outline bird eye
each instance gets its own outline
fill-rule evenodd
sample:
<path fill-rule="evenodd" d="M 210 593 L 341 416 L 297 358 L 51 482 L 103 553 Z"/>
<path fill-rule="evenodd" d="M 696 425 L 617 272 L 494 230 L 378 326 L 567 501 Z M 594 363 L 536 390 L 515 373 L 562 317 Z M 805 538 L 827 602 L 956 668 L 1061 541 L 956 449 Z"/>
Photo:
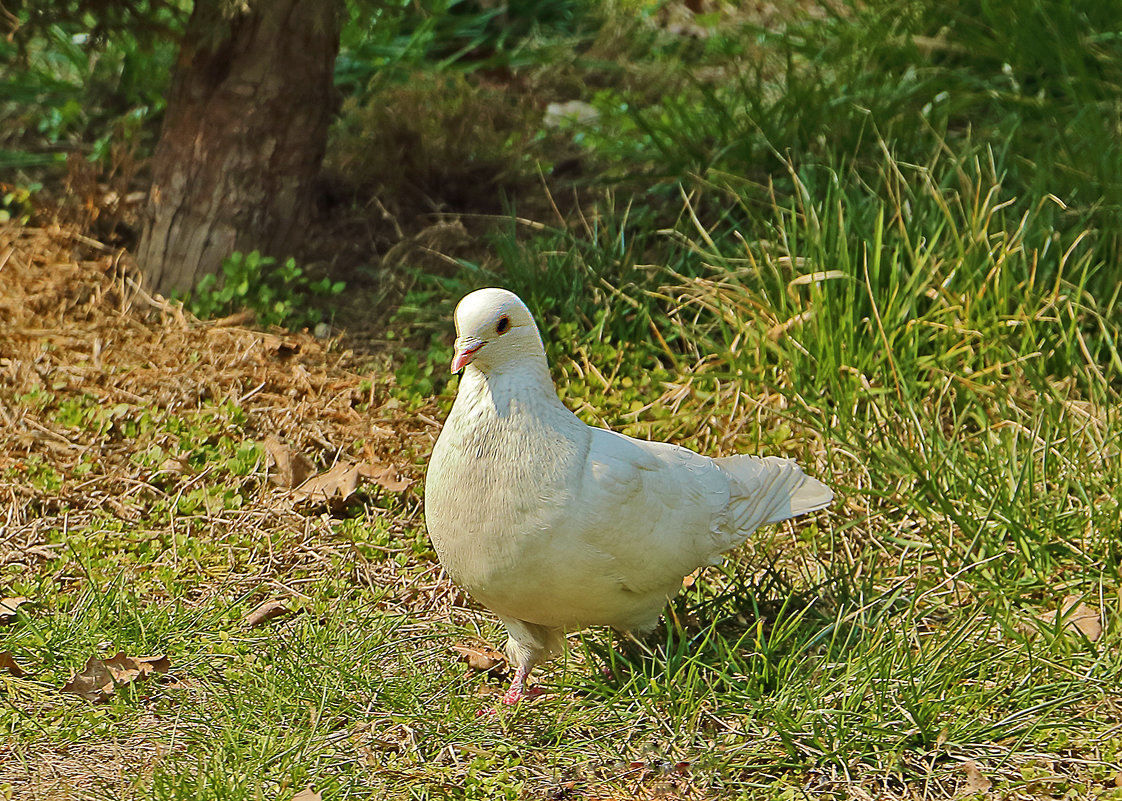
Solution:
<path fill-rule="evenodd" d="M 502 316 L 498 321 L 496 325 L 496 332 L 501 335 L 507 332 L 510 327 L 510 321 L 508 316 Z"/>

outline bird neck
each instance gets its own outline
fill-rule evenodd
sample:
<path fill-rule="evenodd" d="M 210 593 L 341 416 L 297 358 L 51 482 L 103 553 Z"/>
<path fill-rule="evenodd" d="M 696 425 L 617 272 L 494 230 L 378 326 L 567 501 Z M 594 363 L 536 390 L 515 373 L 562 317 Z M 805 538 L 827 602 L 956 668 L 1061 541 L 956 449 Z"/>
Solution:
<path fill-rule="evenodd" d="M 539 406 L 543 403 L 560 405 L 544 353 L 518 359 L 516 364 L 499 365 L 493 366 L 485 373 L 472 364 L 466 366 L 457 395 L 457 401 L 463 398 L 472 408 L 481 403 L 491 406 L 503 417 L 508 413 L 512 402 L 527 406 Z"/>

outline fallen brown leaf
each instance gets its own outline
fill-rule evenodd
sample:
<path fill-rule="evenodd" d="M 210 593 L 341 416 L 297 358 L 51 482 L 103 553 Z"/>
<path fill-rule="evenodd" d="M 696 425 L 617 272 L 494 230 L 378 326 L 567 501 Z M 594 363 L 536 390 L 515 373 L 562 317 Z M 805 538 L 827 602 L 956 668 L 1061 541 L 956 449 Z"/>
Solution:
<path fill-rule="evenodd" d="M 501 673 L 506 671 L 506 658 L 502 653 L 492 648 L 484 646 L 458 645 L 453 645 L 452 650 L 459 654 L 462 661 L 466 662 L 471 669 L 481 672 Z"/>
<path fill-rule="evenodd" d="M 27 674 L 16 662 L 13 655 L 8 651 L 2 651 L 0 654 L 0 670 L 5 670 L 12 675 L 16 677 L 20 677 Z"/>
<path fill-rule="evenodd" d="M 9 597 L 0 599 L 0 625 L 8 624 L 14 621 L 18 607 L 29 600 L 25 597 Z"/>
<path fill-rule="evenodd" d="M 992 787 L 992 783 L 987 777 L 983 775 L 974 761 L 967 761 L 962 764 L 962 769 L 966 775 L 966 779 L 962 789 L 964 793 L 984 793 L 989 791 Z"/>
<path fill-rule="evenodd" d="M 1098 609 L 1082 603 L 1082 595 L 1069 595 L 1063 599 L 1060 610 L 1047 612 L 1040 615 L 1039 620 L 1046 624 L 1054 626 L 1058 614 L 1063 624 L 1064 630 L 1069 633 L 1082 633 L 1090 642 L 1095 642 L 1101 637 L 1103 630 L 1101 619 Z"/>
<path fill-rule="evenodd" d="M 92 702 L 101 702 L 107 700 L 114 692 L 117 687 L 145 679 L 153 673 L 166 673 L 170 667 L 170 660 L 164 655 L 153 656 L 129 657 L 123 652 L 119 652 L 106 660 L 96 657 L 90 657 L 82 670 L 74 675 L 61 689 L 62 692 L 72 693 Z"/>
<path fill-rule="evenodd" d="M 260 604 L 244 616 L 243 620 L 243 624 L 248 627 L 255 627 L 276 618 L 292 614 L 292 610 L 287 607 L 283 601 L 274 599 Z"/>
<path fill-rule="evenodd" d="M 376 465 L 364 463 L 359 466 L 359 471 L 361 476 L 379 485 L 388 491 L 395 492 L 402 491 L 412 484 L 412 479 L 397 478 L 397 471 L 391 466 Z"/>
<path fill-rule="evenodd" d="M 289 489 L 296 487 L 304 483 L 314 472 L 314 466 L 310 459 L 288 444 L 274 436 L 270 436 L 265 439 L 263 446 L 271 460 L 273 469 L 269 472 L 269 477 L 272 482 L 282 487 Z"/>
<path fill-rule="evenodd" d="M 330 503 L 345 500 L 353 494 L 362 480 L 371 481 L 389 491 L 399 492 L 411 485 L 412 479 L 398 479 L 396 469 L 390 466 L 367 463 L 338 462 L 330 469 L 306 480 L 292 491 L 291 497 L 294 502 Z"/>
<path fill-rule="evenodd" d="M 354 492 L 358 485 L 360 474 L 359 464 L 340 462 L 328 470 L 308 479 L 294 489 L 292 495 L 294 501 L 331 502 L 337 498 L 345 500 Z"/>
<path fill-rule="evenodd" d="M 165 655 L 151 656 L 129 657 L 123 652 L 119 652 L 115 655 L 105 660 L 105 664 L 117 685 L 123 685 L 135 680 L 143 680 L 153 673 L 166 673 L 170 667 L 170 661 Z"/>
<path fill-rule="evenodd" d="M 273 335 L 266 335 L 261 339 L 264 349 L 273 356 L 283 361 L 292 357 L 300 352 L 302 347 L 299 339 L 294 338 L 285 340 Z"/>
<path fill-rule="evenodd" d="M 92 702 L 103 702 L 114 692 L 113 678 L 104 661 L 97 657 L 91 655 L 82 671 L 74 675 L 60 690 L 65 693 L 72 693 Z"/>
<path fill-rule="evenodd" d="M 322 795 L 316 791 L 313 790 L 311 786 L 310 786 L 294 795 L 291 801 L 322 801 Z"/>

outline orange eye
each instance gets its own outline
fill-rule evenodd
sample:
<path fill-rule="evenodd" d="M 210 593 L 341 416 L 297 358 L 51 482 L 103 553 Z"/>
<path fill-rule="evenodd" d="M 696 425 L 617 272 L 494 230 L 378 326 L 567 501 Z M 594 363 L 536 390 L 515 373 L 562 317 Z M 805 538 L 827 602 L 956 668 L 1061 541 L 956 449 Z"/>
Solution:
<path fill-rule="evenodd" d="M 500 335 L 501 335 L 507 332 L 510 327 L 510 321 L 507 316 L 503 316 L 498 320 L 495 331 Z"/>

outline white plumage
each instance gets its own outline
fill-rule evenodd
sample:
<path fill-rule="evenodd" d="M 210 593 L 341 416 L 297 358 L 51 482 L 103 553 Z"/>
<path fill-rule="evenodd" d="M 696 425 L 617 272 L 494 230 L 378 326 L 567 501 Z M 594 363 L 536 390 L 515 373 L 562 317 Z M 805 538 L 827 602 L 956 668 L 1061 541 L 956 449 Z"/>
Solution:
<path fill-rule="evenodd" d="M 532 666 L 562 650 L 565 630 L 603 624 L 624 632 L 654 627 L 668 598 L 679 592 L 684 577 L 700 566 L 719 562 L 722 553 L 744 541 L 758 527 L 824 508 L 834 498 L 831 490 L 785 458 L 738 455 L 713 459 L 669 443 L 643 441 L 584 424 L 557 398 L 536 324 L 522 300 L 506 290 L 491 288 L 465 295 L 456 309 L 457 340 L 452 372 L 464 371 L 452 410 L 433 450 L 424 488 L 427 527 L 442 564 L 455 581 L 500 618 L 510 633 L 506 652 L 517 670 L 506 703 L 516 703 Z"/>

